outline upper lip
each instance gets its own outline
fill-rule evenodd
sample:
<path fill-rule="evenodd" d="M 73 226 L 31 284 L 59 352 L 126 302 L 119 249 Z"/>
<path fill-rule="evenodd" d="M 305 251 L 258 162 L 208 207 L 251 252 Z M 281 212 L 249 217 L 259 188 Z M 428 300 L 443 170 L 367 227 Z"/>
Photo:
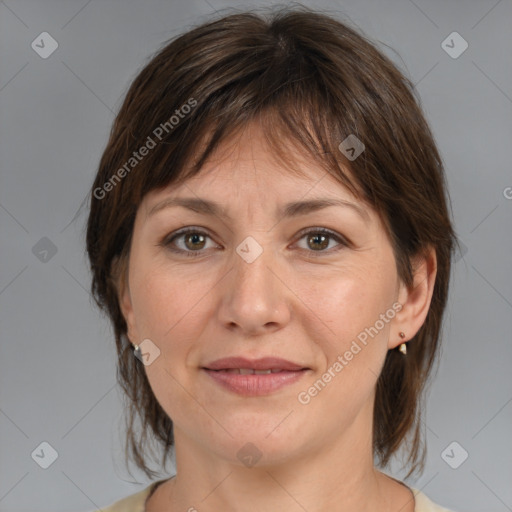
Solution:
<path fill-rule="evenodd" d="M 216 360 L 204 366 L 204 368 L 212 370 L 235 369 L 271 370 L 276 369 L 291 371 L 306 369 L 303 365 L 297 364 L 290 361 L 279 358 L 271 357 L 265 357 L 257 359 L 249 359 L 242 357 L 229 357 Z"/>

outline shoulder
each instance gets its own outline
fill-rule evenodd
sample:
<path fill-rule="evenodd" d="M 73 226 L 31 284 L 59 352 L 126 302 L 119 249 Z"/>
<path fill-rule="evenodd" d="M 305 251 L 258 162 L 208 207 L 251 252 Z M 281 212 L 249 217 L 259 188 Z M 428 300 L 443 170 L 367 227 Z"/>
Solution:
<path fill-rule="evenodd" d="M 153 482 L 143 490 L 123 498 L 115 502 L 108 506 L 101 509 L 102 512 L 145 512 L 145 502 L 152 492 L 153 488 L 157 486 L 160 482 Z"/>
<path fill-rule="evenodd" d="M 454 512 L 437 504 L 430 500 L 427 496 L 417 489 L 411 488 L 412 491 L 415 497 L 415 512 Z"/>

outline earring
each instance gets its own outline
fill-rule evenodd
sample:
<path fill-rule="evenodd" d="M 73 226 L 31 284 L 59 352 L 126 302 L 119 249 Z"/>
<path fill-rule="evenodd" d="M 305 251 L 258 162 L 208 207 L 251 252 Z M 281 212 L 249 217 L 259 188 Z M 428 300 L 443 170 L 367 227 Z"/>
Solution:
<path fill-rule="evenodd" d="M 134 345 L 134 350 L 133 352 L 135 357 L 140 360 L 142 361 L 142 357 L 141 350 L 139 345 Z"/>
<path fill-rule="evenodd" d="M 399 350 L 402 354 L 406 355 L 407 353 L 407 347 L 405 343 L 403 343 L 399 346 Z M 400 338 L 404 339 L 405 337 L 405 333 L 401 332 L 399 332 L 399 334 Z"/>

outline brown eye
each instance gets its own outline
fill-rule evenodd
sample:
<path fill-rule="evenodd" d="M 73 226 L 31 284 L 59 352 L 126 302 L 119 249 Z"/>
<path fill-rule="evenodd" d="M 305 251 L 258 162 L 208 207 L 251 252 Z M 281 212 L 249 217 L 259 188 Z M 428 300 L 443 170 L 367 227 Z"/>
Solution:
<path fill-rule="evenodd" d="M 324 228 L 319 228 L 317 229 L 312 229 L 306 232 L 303 232 L 300 240 L 306 239 L 306 248 L 304 249 L 315 256 L 321 256 L 324 254 L 330 254 L 330 253 L 349 246 L 348 241 L 340 235 Z M 336 242 L 339 247 L 335 247 L 326 251 L 332 241 Z"/>
<path fill-rule="evenodd" d="M 329 244 L 329 236 L 323 235 L 325 234 L 317 233 L 319 234 L 308 235 L 308 243 L 311 248 L 315 250 L 322 250 L 326 248 Z"/>
<path fill-rule="evenodd" d="M 193 257 L 202 255 L 208 240 L 212 238 L 206 233 L 194 228 L 188 228 L 172 235 L 164 239 L 160 244 L 173 252 Z"/>
<path fill-rule="evenodd" d="M 184 235 L 184 239 L 186 247 L 191 250 L 202 249 L 205 244 L 205 238 L 202 234 L 198 233 L 190 233 Z"/>
<path fill-rule="evenodd" d="M 208 234 L 195 228 L 189 228 L 179 232 L 175 233 L 163 240 L 159 245 L 163 246 L 176 253 L 191 257 L 200 256 L 204 253 L 203 249 L 207 249 L 206 245 L 211 238 Z M 342 236 L 324 228 L 317 228 L 302 233 L 299 240 L 306 239 L 306 248 L 300 248 L 315 256 L 320 256 L 334 252 L 350 245 L 348 241 Z M 332 241 L 340 247 L 335 246 L 328 249 Z"/>

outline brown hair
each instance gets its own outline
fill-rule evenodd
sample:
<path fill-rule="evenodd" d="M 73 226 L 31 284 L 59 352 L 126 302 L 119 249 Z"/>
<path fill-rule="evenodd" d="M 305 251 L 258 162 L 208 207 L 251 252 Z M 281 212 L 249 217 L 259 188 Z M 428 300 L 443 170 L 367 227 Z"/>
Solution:
<path fill-rule="evenodd" d="M 362 34 L 333 18 L 301 6 L 262 14 L 252 12 L 236 13 L 207 22 L 166 43 L 149 61 L 132 83 L 115 120 L 93 184 L 87 231 L 87 249 L 92 271 L 92 292 L 97 303 L 108 315 L 113 325 L 118 355 L 118 380 L 128 398 L 126 451 L 130 451 L 136 465 L 152 478 L 155 474 L 146 464 L 148 428 L 163 450 L 162 463 L 166 461 L 173 443 L 172 423 L 151 391 L 143 366 L 134 356 L 118 301 L 119 288 L 124 282 L 135 216 L 143 197 L 150 191 L 181 182 L 198 173 L 209 155 L 219 144 L 257 118 L 263 124 L 268 145 L 292 172 L 290 146 L 282 143 L 285 139 L 295 144 L 376 211 L 385 224 L 395 254 L 398 276 L 409 288 L 413 284 L 412 258 L 433 246 L 437 257 L 437 274 L 430 308 L 424 324 L 408 345 L 407 357 L 390 349 L 377 383 L 374 411 L 373 448 L 379 464 L 385 467 L 406 439 L 410 441 L 406 463 L 411 467 L 408 476 L 424 466 L 425 456 L 421 427 L 422 398 L 438 352 L 441 324 L 448 293 L 452 249 L 456 241 L 447 208 L 448 200 L 442 161 L 409 79 Z M 354 161 L 341 152 L 338 145 L 353 133 L 366 147 Z M 142 422 L 142 438 L 133 425 L 138 414 Z M 150 149 L 139 159 L 133 156 L 143 145 Z"/>

